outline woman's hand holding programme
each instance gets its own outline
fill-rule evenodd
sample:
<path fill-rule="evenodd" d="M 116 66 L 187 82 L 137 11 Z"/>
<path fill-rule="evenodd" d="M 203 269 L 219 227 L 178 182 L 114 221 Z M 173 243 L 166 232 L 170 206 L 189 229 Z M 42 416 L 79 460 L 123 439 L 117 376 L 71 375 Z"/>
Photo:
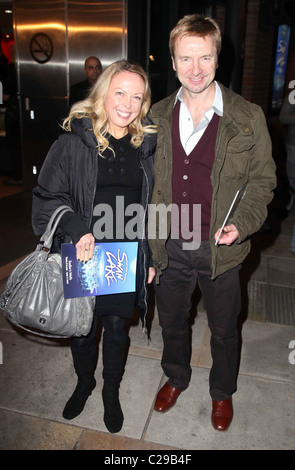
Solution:
<path fill-rule="evenodd" d="M 92 258 L 94 252 L 95 240 L 95 239 L 91 233 L 88 233 L 80 238 L 80 239 L 76 244 L 76 254 L 77 260 L 87 262 L 88 260 Z"/>

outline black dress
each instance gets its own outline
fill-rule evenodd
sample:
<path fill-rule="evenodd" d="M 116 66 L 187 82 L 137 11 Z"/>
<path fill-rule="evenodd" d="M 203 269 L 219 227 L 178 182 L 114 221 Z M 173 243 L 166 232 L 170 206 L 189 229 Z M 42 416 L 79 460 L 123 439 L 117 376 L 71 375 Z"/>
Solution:
<path fill-rule="evenodd" d="M 110 242 L 117 241 L 136 241 L 136 239 L 130 240 L 122 229 L 133 216 L 125 216 L 125 210 L 128 205 L 136 203 L 140 204 L 143 178 L 143 172 L 140 165 L 139 158 L 139 152 L 130 143 L 131 136 L 128 134 L 120 139 L 116 139 L 112 136 L 107 136 L 114 153 L 110 149 L 106 149 L 102 156 L 99 156 L 97 182 L 96 192 L 94 202 L 94 208 L 99 204 L 107 204 L 112 210 L 112 220 L 107 220 L 107 227 L 101 226 L 100 230 L 95 229 L 95 224 L 100 218 L 106 216 L 103 212 L 100 217 L 93 215 L 91 229 L 96 241 Z M 136 293 L 124 293 L 120 294 L 104 295 L 96 297 L 96 311 L 98 315 L 106 315 L 111 314 L 127 318 L 132 316 L 134 311 L 136 297 Z M 116 204 L 121 210 L 117 215 L 123 223 L 120 223 L 120 228 L 116 222 Z M 113 228 L 113 233 L 108 232 L 108 228 Z M 117 196 L 120 196 L 120 203 L 118 204 Z"/>

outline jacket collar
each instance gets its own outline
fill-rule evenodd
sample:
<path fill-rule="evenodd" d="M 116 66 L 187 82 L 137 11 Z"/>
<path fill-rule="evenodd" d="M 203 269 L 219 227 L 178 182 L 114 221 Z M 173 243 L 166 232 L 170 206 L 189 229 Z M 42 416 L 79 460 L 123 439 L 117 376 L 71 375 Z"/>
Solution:
<path fill-rule="evenodd" d="M 229 123 L 233 123 L 240 132 L 245 135 L 253 134 L 253 129 L 251 123 L 252 113 L 247 101 L 239 95 L 229 89 L 219 82 L 217 82 L 221 90 L 223 103 L 223 115 L 221 119 Z M 150 116 L 152 120 L 163 119 L 168 120 L 170 126 L 172 126 L 172 118 L 174 105 L 179 89 L 176 90 L 176 91 L 166 98 L 154 104 L 151 109 Z"/>
<path fill-rule="evenodd" d="M 71 124 L 72 132 L 79 136 L 85 144 L 89 147 L 93 148 L 97 148 L 98 143 L 92 128 L 92 123 L 91 119 L 87 117 L 84 117 L 80 119 L 73 119 Z M 146 158 L 152 154 L 155 150 L 157 138 L 157 134 L 145 134 L 144 140 L 140 149 L 141 158 Z M 146 124 L 152 124 L 148 119 Z"/>
<path fill-rule="evenodd" d="M 179 89 L 166 98 L 154 104 L 151 109 L 150 116 L 152 120 L 155 118 L 165 118 L 172 122 L 172 115 L 176 97 L 179 90 Z"/>
<path fill-rule="evenodd" d="M 253 134 L 254 131 L 251 122 L 253 118 L 253 114 L 248 102 L 242 97 L 226 87 L 220 83 L 219 84 L 222 93 L 224 106 L 224 118 L 229 122 L 233 124 L 238 129 L 240 133 L 244 135 L 248 135 Z"/>
<path fill-rule="evenodd" d="M 97 148 L 98 143 L 92 128 L 92 122 L 90 118 L 84 117 L 80 119 L 76 118 L 72 120 L 71 125 L 71 129 L 74 134 L 78 135 L 87 146 L 93 148 Z"/>
<path fill-rule="evenodd" d="M 140 148 L 140 158 L 145 159 L 147 158 L 154 153 L 155 153 L 157 141 L 157 134 L 145 134 L 145 136 L 142 144 Z"/>

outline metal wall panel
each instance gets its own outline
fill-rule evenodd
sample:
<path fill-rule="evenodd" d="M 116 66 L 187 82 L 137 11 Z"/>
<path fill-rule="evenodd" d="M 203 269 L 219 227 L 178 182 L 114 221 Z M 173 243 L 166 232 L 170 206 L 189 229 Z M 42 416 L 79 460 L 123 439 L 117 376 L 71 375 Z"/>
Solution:
<path fill-rule="evenodd" d="M 20 94 L 21 116 L 23 163 L 23 176 L 25 188 L 30 188 L 36 184 L 37 176 L 45 156 L 51 144 L 59 133 L 58 123 L 66 113 L 67 107 L 67 55 L 65 17 L 65 4 L 63 0 L 55 1 L 50 0 L 41 2 L 30 0 L 14 0 L 14 25 L 16 41 L 16 55 Z"/>
<path fill-rule="evenodd" d="M 116 60 L 127 57 L 127 48 L 126 44 L 127 38 L 126 13 L 127 11 L 126 2 L 121 0 L 109 1 L 76 1 L 68 0 L 68 23 L 69 67 L 70 85 L 82 80 L 85 78 L 84 69 L 84 62 L 86 58 L 93 55 L 100 59 L 104 68 Z"/>
<path fill-rule="evenodd" d="M 41 2 L 37 2 L 32 0 L 16 0 L 15 15 L 15 23 L 17 39 L 17 49 L 18 63 L 21 81 L 22 89 L 26 91 L 29 90 L 31 95 L 52 96 L 66 96 L 66 38 L 65 15 L 65 5 L 63 0 L 50 0 Z"/>
<path fill-rule="evenodd" d="M 60 133 L 59 124 L 68 112 L 68 99 L 70 86 L 85 78 L 84 67 L 85 58 L 93 54 L 100 58 L 103 67 L 114 61 L 126 56 L 126 40 L 127 36 L 126 21 L 126 1 L 91 1 L 55 0 L 14 0 L 13 6 L 14 14 L 14 28 L 16 43 L 16 56 L 20 94 L 24 182 L 25 188 L 30 189 L 37 184 L 37 176 L 50 146 Z"/>

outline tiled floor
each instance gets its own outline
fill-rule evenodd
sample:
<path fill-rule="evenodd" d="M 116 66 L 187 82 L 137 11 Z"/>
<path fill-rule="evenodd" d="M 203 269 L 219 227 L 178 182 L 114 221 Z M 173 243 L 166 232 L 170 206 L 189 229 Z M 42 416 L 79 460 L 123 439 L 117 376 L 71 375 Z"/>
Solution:
<path fill-rule="evenodd" d="M 65 450 L 71 449 L 84 450 L 173 451 L 177 449 L 190 454 L 195 450 L 232 449 L 238 450 L 271 449 L 289 450 L 295 448 L 295 406 L 295 366 L 292 362 L 293 347 L 288 346 L 295 338 L 295 311 L 289 312 L 290 324 L 285 324 L 280 313 L 280 300 L 276 308 L 279 314 L 276 322 L 268 320 L 269 293 L 279 286 L 293 295 L 295 287 L 294 276 L 295 260 L 288 252 L 295 215 L 291 214 L 282 224 L 280 234 L 262 233 L 257 235 L 252 252 L 245 267 L 243 280 L 246 286 L 241 331 L 242 345 L 238 389 L 234 397 L 234 419 L 228 433 L 215 432 L 210 423 L 211 404 L 208 392 L 208 377 L 211 361 L 209 344 L 210 338 L 205 314 L 200 300 L 194 313 L 192 329 L 192 378 L 190 386 L 179 398 L 176 405 L 168 413 L 160 414 L 152 409 L 157 390 L 166 379 L 163 375 L 160 364 L 162 341 L 156 310 L 151 305 L 150 314 L 152 325 L 150 343 L 143 336 L 139 325 L 135 320 L 130 330 L 131 343 L 124 376 L 120 388 L 121 402 L 125 417 L 121 433 L 110 435 L 104 425 L 101 395 L 102 382 L 101 378 L 102 366 L 100 357 L 96 373 L 97 386 L 90 397 L 82 414 L 71 422 L 62 419 L 62 410 L 76 383 L 67 340 L 49 340 L 26 334 L 12 327 L 4 317 L 0 315 L 0 340 L 3 355 L 0 367 L 0 449 Z M 35 248 L 35 240 L 30 227 L 30 195 L 25 193 L 0 199 L 1 218 L 0 251 L 0 290 L 17 259 Z"/>

